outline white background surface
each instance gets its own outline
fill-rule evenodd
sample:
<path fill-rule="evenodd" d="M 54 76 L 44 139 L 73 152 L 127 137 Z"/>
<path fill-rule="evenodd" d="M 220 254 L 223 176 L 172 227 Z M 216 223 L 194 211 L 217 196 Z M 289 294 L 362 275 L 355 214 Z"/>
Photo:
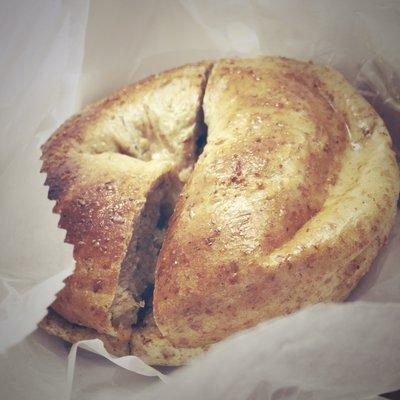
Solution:
<path fill-rule="evenodd" d="M 363 85 L 385 116 L 394 117 L 400 90 L 391 71 L 400 71 L 400 3 L 396 1 L 169 1 L 44 1 L 10 1 L 0 5 L 0 70 L 2 78 L 0 85 L 0 247 L 0 348 L 16 344 L 0 356 L 0 397 L 6 399 L 42 399 L 67 398 L 67 347 L 59 340 L 38 331 L 30 333 L 61 286 L 62 278 L 73 268 L 71 247 L 63 244 L 64 232 L 56 228 L 58 217 L 51 213 L 52 203 L 46 199 L 46 190 L 43 186 L 44 177 L 40 175 L 39 146 L 63 120 L 83 105 L 139 78 L 187 62 L 227 56 L 280 55 L 309 59 L 337 67 L 351 82 Z M 81 352 L 77 360 L 72 398 L 83 399 L 161 398 L 176 398 L 285 399 L 366 398 L 400 387 L 400 222 L 398 218 L 396 231 L 367 276 L 351 297 L 355 302 L 338 305 L 319 305 L 291 316 L 262 324 L 255 330 L 241 334 L 216 346 L 214 350 L 188 368 L 182 368 L 171 375 L 169 384 L 159 384 L 158 378 L 143 377 L 120 368 L 97 355 Z M 384 75 L 379 67 L 378 58 L 385 63 Z M 146 396 L 136 393 L 147 390 Z M 392 129 L 393 136 L 400 133 Z"/>

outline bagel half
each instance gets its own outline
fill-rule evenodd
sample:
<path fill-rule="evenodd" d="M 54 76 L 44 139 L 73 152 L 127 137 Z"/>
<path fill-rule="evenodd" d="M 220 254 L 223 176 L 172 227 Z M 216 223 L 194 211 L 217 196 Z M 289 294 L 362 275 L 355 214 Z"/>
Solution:
<path fill-rule="evenodd" d="M 123 89 L 111 96 L 87 107 L 62 125 L 42 147 L 43 171 L 47 173 L 46 183 L 49 187 L 49 198 L 57 201 L 53 211 L 60 214 L 59 226 L 67 230 L 66 241 L 74 245 L 75 271 L 65 282 L 65 286 L 51 307 L 53 311 L 41 325 L 47 330 L 58 335 L 63 331 L 63 338 L 71 341 L 98 332 L 102 339 L 110 337 L 108 348 L 119 354 L 129 347 L 133 325 L 137 322 L 138 313 L 144 306 L 143 292 L 154 283 L 154 266 L 162 241 L 168 217 L 172 213 L 177 196 L 197 157 L 197 144 L 202 134 L 201 104 L 210 63 L 204 62 L 175 69 L 152 77 Z M 90 330 L 85 332 L 80 327 L 85 327 Z M 169 357 L 168 364 L 174 363 Z"/>
<path fill-rule="evenodd" d="M 136 354 L 151 364 L 179 365 L 203 351 L 211 344 L 266 319 L 290 313 L 309 304 L 345 299 L 370 266 L 387 237 L 393 224 L 399 191 L 399 174 L 389 135 L 381 119 L 367 102 L 336 72 L 328 67 L 282 58 L 224 60 L 189 65 L 149 78 L 87 108 L 62 126 L 43 147 L 43 170 L 48 174 L 49 198 L 57 200 L 55 211 L 61 214 L 60 227 L 67 229 L 66 241 L 73 244 L 76 269 L 40 326 L 72 343 L 84 334 L 102 338 L 109 350 L 117 354 Z M 203 124 L 203 113 L 208 130 L 207 144 L 196 162 Z M 150 294 L 156 269 L 154 300 Z"/>

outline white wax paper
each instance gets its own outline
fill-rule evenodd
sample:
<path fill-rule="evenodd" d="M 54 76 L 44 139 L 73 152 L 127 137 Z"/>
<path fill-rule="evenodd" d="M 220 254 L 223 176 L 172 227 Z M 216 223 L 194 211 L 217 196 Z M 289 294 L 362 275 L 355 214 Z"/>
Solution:
<path fill-rule="evenodd" d="M 362 399 L 400 388 L 400 217 L 393 233 L 368 274 L 345 304 L 314 306 L 287 317 L 269 321 L 220 343 L 189 366 L 177 370 L 159 369 L 170 378 L 164 384 L 156 377 L 167 378 L 134 357 L 115 358 L 106 354 L 99 341 L 86 341 L 79 345 L 102 355 L 80 350 L 74 369 L 76 345 L 72 351 L 67 369 L 68 347 L 61 341 L 34 328 L 73 267 L 72 247 L 63 243 L 65 232 L 57 228 L 58 216 L 53 215 L 40 169 L 40 145 L 62 121 L 82 106 L 130 82 L 183 63 L 227 56 L 281 55 L 309 59 L 336 67 L 369 98 L 387 122 L 397 144 L 399 140 L 400 3 L 396 1 L 193 1 L 29 1 L 25 0 L 0 4 L 1 81 L 0 86 L 0 215 L 1 219 L 0 314 L 0 399 L 50 399 L 58 398 L 95 399 L 161 398 L 220 399 Z"/>

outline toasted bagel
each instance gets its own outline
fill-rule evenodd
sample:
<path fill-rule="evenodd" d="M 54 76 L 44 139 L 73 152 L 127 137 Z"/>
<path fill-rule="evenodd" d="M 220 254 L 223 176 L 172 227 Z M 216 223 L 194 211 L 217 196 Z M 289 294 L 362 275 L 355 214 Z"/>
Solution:
<path fill-rule="evenodd" d="M 215 342 L 267 319 L 293 312 L 310 304 L 344 300 L 369 268 L 387 238 L 394 221 L 399 193 L 399 173 L 390 137 L 382 120 L 369 104 L 340 74 L 329 67 L 278 57 L 224 60 L 188 65 L 148 78 L 86 108 L 63 124 L 43 147 L 43 171 L 47 173 L 50 199 L 56 200 L 54 211 L 60 214 L 60 227 L 67 230 L 66 241 L 74 245 L 75 270 L 51 307 L 52 311 L 41 326 L 51 333 L 73 343 L 79 337 L 100 337 L 114 354 L 137 354 L 151 364 L 172 365 L 183 364 Z M 208 126 L 207 142 L 201 154 L 201 140 Z M 143 295 L 155 284 L 154 297 Z"/>

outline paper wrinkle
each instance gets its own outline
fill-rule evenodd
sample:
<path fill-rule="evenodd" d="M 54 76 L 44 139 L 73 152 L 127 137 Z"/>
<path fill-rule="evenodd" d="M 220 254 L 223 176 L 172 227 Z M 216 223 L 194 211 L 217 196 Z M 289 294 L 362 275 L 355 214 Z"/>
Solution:
<path fill-rule="evenodd" d="M 12 7 L 2 6 L 1 20 L 6 24 L 0 24 L 10 43 L 7 47 L 7 62 L 0 66 L 5 69 L 3 75 L 11 78 L 2 80 L 5 91 L 0 91 L 0 122 L 3 128 L 0 134 L 0 183 L 3 193 L 0 199 L 0 209 L 3 210 L 0 242 L 3 247 L 0 277 L 3 281 L 4 293 L 0 297 L 7 297 L 0 304 L 0 352 L 18 342 L 35 329 L 38 323 L 46 313 L 46 308 L 54 299 L 56 294 L 63 286 L 62 280 L 73 271 L 72 247 L 63 243 L 65 232 L 57 228 L 59 216 L 51 214 L 54 202 L 42 202 L 47 196 L 47 188 L 43 186 L 45 175 L 40 173 L 40 159 L 39 140 L 45 139 L 64 118 L 76 108 L 77 94 L 84 48 L 79 42 L 83 43 L 85 31 L 88 3 L 75 1 L 68 4 L 60 1 L 39 3 L 26 0 Z M 56 244 L 43 251 L 43 241 Z M 51 129 L 45 131 L 46 126 Z"/>
<path fill-rule="evenodd" d="M 65 113 L 71 113 L 76 107 L 76 98 L 84 47 L 73 45 L 82 41 L 86 20 L 88 2 L 73 2 L 69 4 L 59 1 L 46 1 L 38 3 L 34 1 L 22 1 L 13 7 L 2 5 L 2 38 L 6 37 L 8 42 L 5 55 L 2 48 L 2 59 L 8 61 L 1 64 L 1 76 L 8 78 L 2 80 L 0 94 L 0 122 L 2 127 L 0 138 L 2 145 L 0 149 L 0 175 L 4 171 L 19 149 L 26 144 L 26 138 L 32 137 L 42 120 L 49 112 L 54 114 L 57 124 L 61 123 L 65 117 Z M 31 99 L 41 99 L 35 102 Z"/>
<path fill-rule="evenodd" d="M 392 109 L 397 112 L 400 112 L 400 78 L 393 66 L 380 57 L 376 57 L 363 63 L 356 77 L 355 84 L 363 95 L 372 101 L 378 100 L 387 107 Z"/>
<path fill-rule="evenodd" d="M 194 360 L 192 364 L 173 373 L 166 385 L 156 385 L 145 394 L 141 394 L 141 400 L 159 399 L 217 399 L 228 398 L 232 400 L 249 398 L 253 399 L 298 398 L 302 392 L 312 394 L 314 399 L 367 398 L 373 395 L 398 388 L 400 376 L 400 364 L 398 336 L 392 333 L 400 331 L 400 304 L 358 302 L 354 303 L 317 305 L 302 310 L 285 318 L 278 318 L 261 324 L 255 328 L 235 335 L 227 340 L 217 344 L 205 355 Z M 381 377 L 381 383 L 376 378 L 378 364 L 385 365 L 385 375 Z M 333 331 L 339 346 L 335 346 L 330 339 Z M 358 338 L 359 346 L 354 346 L 353 340 L 347 340 L 353 336 Z M 376 343 L 383 345 L 380 352 L 375 352 Z M 264 390 L 253 390 L 261 383 Z M 392 321 L 389 326 L 386 322 L 389 317 Z"/>
<path fill-rule="evenodd" d="M 67 379 L 68 389 L 67 398 L 69 399 L 72 393 L 73 381 L 78 347 L 102 356 L 122 368 L 126 369 L 126 370 L 135 372 L 139 374 L 151 377 L 159 377 L 163 382 L 167 382 L 167 376 L 156 369 L 148 365 L 139 358 L 134 356 L 116 357 L 107 352 L 102 341 L 99 339 L 93 339 L 89 340 L 82 340 L 72 345 L 68 356 Z"/>
<path fill-rule="evenodd" d="M 5 298 L 0 305 L 0 335 L 1 339 L 0 348 L 0 353 L 19 342 L 36 328 L 37 324 L 47 313 L 47 308 L 56 298 L 55 294 L 64 287 L 63 280 L 73 272 L 73 268 L 71 267 L 40 283 L 28 290 L 22 295 L 4 279 L 2 283 L 8 292 Z"/>
<path fill-rule="evenodd" d="M 235 336 L 215 346 L 209 353 L 174 373 L 166 386 L 151 385 L 165 376 L 133 356 L 119 358 L 108 354 L 99 340 L 86 340 L 71 347 L 67 375 L 65 346 L 62 341 L 37 331 L 20 341 L 42 317 L 73 265 L 71 246 L 62 243 L 66 232 L 57 228 L 58 216 L 50 213 L 54 203 L 46 200 L 47 190 L 43 185 L 44 176 L 40 175 L 39 146 L 63 120 L 86 103 L 108 94 L 130 82 L 183 63 L 230 56 L 280 55 L 325 63 L 339 69 L 376 107 L 391 130 L 395 143 L 399 124 L 399 48 L 400 26 L 398 22 L 399 4 L 393 1 L 315 2 L 308 0 L 271 2 L 237 0 L 228 2 L 196 1 L 132 3 L 116 1 L 72 1 L 21 2 L 16 5 L 2 5 L 0 33 L 9 40 L 3 44 L 0 71 L 6 77 L 0 85 L 0 118 L 3 128 L 0 134 L 0 184 L 3 192 L 0 201 L 3 228 L 0 232 L 3 259 L 0 268 L 0 348 L 12 347 L 0 357 L 0 378 L 7 398 L 48 400 L 54 398 L 59 391 L 68 394 L 65 384 L 68 374 L 72 398 L 96 399 L 155 398 L 162 393 L 162 398 L 215 398 L 284 399 L 377 398 L 378 394 L 400 387 L 399 365 L 400 345 L 394 334 L 398 330 L 400 295 L 400 218 L 398 214 L 395 229 L 370 271 L 349 298 L 354 302 L 338 305 L 317 305 L 288 317 L 265 322 L 255 329 Z M 93 352 L 123 368 L 117 369 L 87 352 L 80 352 L 75 365 L 77 347 Z M 125 370 L 159 378 L 153 379 L 128 374 Z"/>

